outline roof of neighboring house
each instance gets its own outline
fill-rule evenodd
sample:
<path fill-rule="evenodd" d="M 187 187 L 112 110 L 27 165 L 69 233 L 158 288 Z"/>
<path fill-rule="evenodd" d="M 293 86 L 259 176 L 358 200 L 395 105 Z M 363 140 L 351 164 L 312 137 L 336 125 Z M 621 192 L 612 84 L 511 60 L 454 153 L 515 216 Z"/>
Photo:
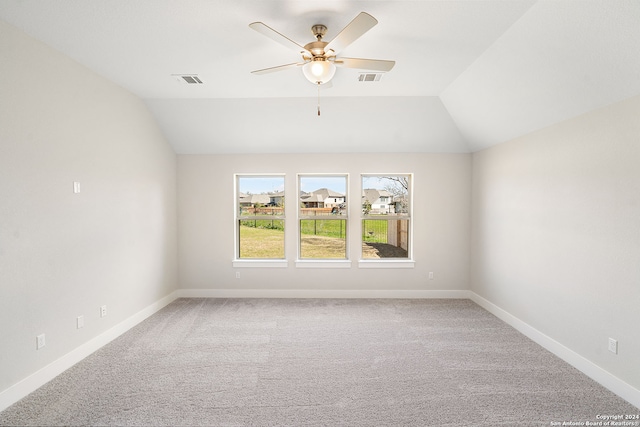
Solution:
<path fill-rule="evenodd" d="M 377 200 L 381 197 L 392 197 L 392 195 L 389 191 L 385 190 L 377 189 L 365 189 L 364 188 L 362 197 L 367 200 L 371 203 L 375 202 Z"/>
<path fill-rule="evenodd" d="M 239 198 L 239 202 L 242 203 L 254 205 L 257 203 L 260 203 L 265 205 L 269 203 L 270 201 L 270 196 L 267 194 L 256 194 L 244 195 L 244 197 L 242 197 L 242 193 Z"/>
<path fill-rule="evenodd" d="M 323 188 L 316 190 L 309 194 L 321 195 L 322 196 L 322 200 L 329 198 L 340 198 L 345 197 L 345 195 L 341 193 L 326 188 Z"/>
<path fill-rule="evenodd" d="M 303 195 L 302 194 L 300 200 L 304 202 L 322 202 L 326 199 L 319 194 L 307 193 Z"/>

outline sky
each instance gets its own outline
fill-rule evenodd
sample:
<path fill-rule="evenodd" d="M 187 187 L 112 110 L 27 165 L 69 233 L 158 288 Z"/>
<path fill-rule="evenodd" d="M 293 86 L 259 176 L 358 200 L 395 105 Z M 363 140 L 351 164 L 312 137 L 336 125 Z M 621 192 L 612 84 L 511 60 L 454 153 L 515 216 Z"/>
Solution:
<path fill-rule="evenodd" d="M 273 192 L 284 191 L 284 177 L 267 176 L 265 177 L 239 177 L 239 191 L 243 193 L 259 194 Z M 346 194 L 346 177 L 342 176 L 337 177 L 321 176 L 302 176 L 300 179 L 301 190 L 307 192 L 314 191 L 323 188 L 327 188 L 336 192 Z"/>
<path fill-rule="evenodd" d="M 282 176 L 275 177 L 275 176 L 270 177 L 239 177 L 239 191 L 246 194 L 258 194 L 274 192 L 284 191 L 284 177 Z"/>
<path fill-rule="evenodd" d="M 326 188 L 342 194 L 346 194 L 346 185 L 347 179 L 345 176 L 335 177 L 302 176 L 300 179 L 300 190 L 307 192 L 311 192 L 322 188 Z"/>
<path fill-rule="evenodd" d="M 266 193 L 284 191 L 284 176 L 257 176 L 253 177 L 239 177 L 239 191 L 243 193 L 259 194 Z M 346 194 L 346 184 L 347 180 L 345 176 L 300 176 L 300 187 L 302 191 L 311 192 L 323 188 L 327 188 L 339 193 Z M 381 179 L 376 176 L 366 176 L 361 179 L 363 179 L 362 188 L 370 188 L 383 189 L 389 184 L 389 180 Z"/>

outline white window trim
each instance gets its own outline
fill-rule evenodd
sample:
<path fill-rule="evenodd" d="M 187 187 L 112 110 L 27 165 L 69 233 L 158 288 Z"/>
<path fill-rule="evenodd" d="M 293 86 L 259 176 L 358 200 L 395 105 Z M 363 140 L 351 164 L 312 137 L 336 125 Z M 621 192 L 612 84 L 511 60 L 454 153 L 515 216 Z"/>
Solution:
<path fill-rule="evenodd" d="M 351 268 L 352 262 L 349 260 L 344 260 L 340 259 L 336 260 L 324 259 L 314 259 L 310 260 L 304 259 L 302 260 L 296 260 L 295 264 L 297 268 Z"/>
<path fill-rule="evenodd" d="M 287 268 L 289 265 L 289 261 L 285 259 L 273 259 L 275 260 L 267 259 L 235 259 L 231 262 L 234 268 Z"/>
<path fill-rule="evenodd" d="M 415 261 L 410 259 L 364 259 L 358 261 L 358 268 L 369 269 L 394 269 L 415 268 Z"/>

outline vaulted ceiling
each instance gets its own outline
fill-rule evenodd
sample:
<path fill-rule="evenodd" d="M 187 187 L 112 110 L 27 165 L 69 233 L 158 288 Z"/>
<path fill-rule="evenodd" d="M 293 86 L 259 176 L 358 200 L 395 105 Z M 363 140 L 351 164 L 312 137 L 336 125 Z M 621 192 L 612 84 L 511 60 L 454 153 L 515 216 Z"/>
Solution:
<path fill-rule="evenodd" d="M 511 0 L 447 0 L 369 0 L 363 1 L 287 0 L 0 0 L 0 19 L 10 23 L 142 98 L 177 153 L 390 152 L 472 152 L 509 140 L 597 108 L 640 94 L 640 0 Z M 259 20 L 302 45 L 314 40 L 310 27 L 315 24 L 326 24 L 328 42 L 362 10 L 374 16 L 380 23 L 339 53 L 349 57 L 396 60 L 396 66 L 376 82 L 358 82 L 360 70 L 339 68 L 330 88 L 321 88 L 319 96 L 321 115 L 317 116 L 318 90 L 297 68 L 258 76 L 249 71 L 300 61 L 300 55 L 249 28 L 248 24 Z M 197 74 L 204 84 L 190 85 L 175 77 L 181 74 Z"/>

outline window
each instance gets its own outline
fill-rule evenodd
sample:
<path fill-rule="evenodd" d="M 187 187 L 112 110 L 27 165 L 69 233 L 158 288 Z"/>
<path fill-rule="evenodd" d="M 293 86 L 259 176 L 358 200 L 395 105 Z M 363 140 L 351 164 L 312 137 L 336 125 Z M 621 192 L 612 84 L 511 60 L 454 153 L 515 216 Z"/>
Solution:
<path fill-rule="evenodd" d="M 298 211 L 299 225 L 299 259 L 304 260 L 330 260 L 347 259 L 347 176 L 343 175 L 299 175 L 299 207 Z"/>
<path fill-rule="evenodd" d="M 378 174 L 376 175 L 362 175 L 362 256 L 362 260 L 387 259 L 411 259 L 410 244 L 411 182 L 411 174 Z"/>
<path fill-rule="evenodd" d="M 284 188 L 284 176 L 280 175 L 259 176 L 253 175 L 236 175 L 236 259 L 285 259 L 284 240 L 285 215 L 284 210 L 285 199 Z"/>

